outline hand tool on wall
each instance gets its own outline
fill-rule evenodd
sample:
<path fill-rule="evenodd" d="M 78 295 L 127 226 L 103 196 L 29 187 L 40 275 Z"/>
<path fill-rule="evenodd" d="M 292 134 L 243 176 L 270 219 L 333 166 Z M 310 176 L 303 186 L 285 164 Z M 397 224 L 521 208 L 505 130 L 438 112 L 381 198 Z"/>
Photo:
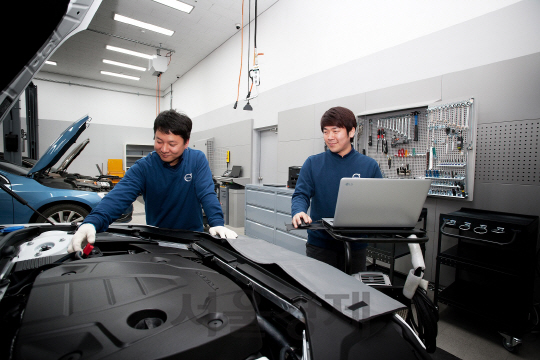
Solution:
<path fill-rule="evenodd" d="M 456 108 L 457 118 L 457 127 L 460 129 L 462 129 L 464 125 L 463 120 L 463 106 L 462 102 L 461 104 L 458 104 Z"/>
<path fill-rule="evenodd" d="M 410 135 L 411 123 L 412 120 L 409 114 L 407 117 L 407 138 L 410 139 Z"/>
<path fill-rule="evenodd" d="M 446 142 L 446 150 L 445 152 L 447 155 L 448 151 L 448 147 L 450 139 L 449 140 L 450 132 L 451 130 L 449 126 L 448 125 L 445 129 L 446 135 L 447 135 Z"/>
<path fill-rule="evenodd" d="M 379 128 L 377 128 L 377 148 L 376 152 L 378 153 L 379 146 L 379 142 L 381 135 L 381 129 Z"/>
<path fill-rule="evenodd" d="M 372 146 L 372 119 L 369 119 L 369 135 L 368 146 Z"/>
<path fill-rule="evenodd" d="M 464 114 L 465 112 L 464 119 L 464 123 L 465 121 L 464 128 L 467 129 L 469 128 L 469 123 L 470 107 L 471 103 L 469 102 L 467 102 L 466 106 L 464 109 Z"/>
<path fill-rule="evenodd" d="M 415 111 L 416 112 L 413 112 L 415 124 L 414 125 L 414 141 L 418 141 L 418 116 L 419 112 Z"/>
<path fill-rule="evenodd" d="M 457 139 L 457 150 L 461 152 L 463 148 L 463 139 L 462 132 L 460 129 Z"/>
<path fill-rule="evenodd" d="M 382 153 L 385 153 L 385 130 L 384 126 L 381 130 L 381 149 Z"/>

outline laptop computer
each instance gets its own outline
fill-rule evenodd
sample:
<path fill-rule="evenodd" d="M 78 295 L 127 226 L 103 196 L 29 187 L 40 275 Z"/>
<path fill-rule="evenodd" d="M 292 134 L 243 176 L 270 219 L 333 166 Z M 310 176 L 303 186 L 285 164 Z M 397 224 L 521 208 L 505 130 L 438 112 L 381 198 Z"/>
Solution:
<path fill-rule="evenodd" d="M 334 218 L 323 218 L 322 221 L 334 228 L 400 228 L 413 229 L 417 223 L 428 193 L 431 183 L 430 179 L 389 179 L 357 178 L 342 178 L 340 184 Z"/>

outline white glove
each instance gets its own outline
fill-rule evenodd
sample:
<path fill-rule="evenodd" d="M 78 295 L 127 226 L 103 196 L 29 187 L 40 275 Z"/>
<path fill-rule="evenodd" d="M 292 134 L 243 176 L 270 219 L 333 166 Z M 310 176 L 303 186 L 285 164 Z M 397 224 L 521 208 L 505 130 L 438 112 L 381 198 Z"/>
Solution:
<path fill-rule="evenodd" d="M 69 253 L 80 251 L 82 251 L 82 248 L 86 246 L 87 243 L 94 244 L 95 242 L 96 230 L 94 225 L 90 223 L 86 223 L 81 225 L 76 232 L 72 238 L 72 240 L 68 248 Z"/>
<path fill-rule="evenodd" d="M 237 238 L 238 235 L 233 231 L 223 226 L 215 226 L 217 227 L 212 227 L 209 229 L 209 233 L 213 236 L 214 236 L 219 233 L 220 238 L 229 238 L 229 239 L 233 238 Z"/>

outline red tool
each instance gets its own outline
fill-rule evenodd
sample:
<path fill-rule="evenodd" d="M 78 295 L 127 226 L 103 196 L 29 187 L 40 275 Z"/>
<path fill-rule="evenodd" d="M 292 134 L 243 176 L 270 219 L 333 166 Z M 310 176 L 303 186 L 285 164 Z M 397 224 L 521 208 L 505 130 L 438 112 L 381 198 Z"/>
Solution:
<path fill-rule="evenodd" d="M 82 252 L 83 252 L 84 256 L 88 256 L 92 251 L 94 248 L 94 246 L 92 244 L 88 243 L 85 247 Z"/>

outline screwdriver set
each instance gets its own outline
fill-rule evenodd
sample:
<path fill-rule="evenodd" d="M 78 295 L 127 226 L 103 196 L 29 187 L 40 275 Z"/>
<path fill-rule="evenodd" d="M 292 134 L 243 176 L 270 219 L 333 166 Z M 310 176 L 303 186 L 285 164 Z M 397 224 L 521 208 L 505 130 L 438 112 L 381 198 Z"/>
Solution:
<path fill-rule="evenodd" d="M 473 111 L 474 98 L 466 100 L 446 103 L 439 103 L 410 109 L 396 110 L 380 113 L 364 113 L 358 116 L 359 127 L 363 127 L 364 132 L 358 132 L 356 148 L 377 161 L 384 178 L 426 178 L 433 180 L 428 196 L 472 200 L 472 193 L 474 178 L 474 153 L 476 126 Z"/>

